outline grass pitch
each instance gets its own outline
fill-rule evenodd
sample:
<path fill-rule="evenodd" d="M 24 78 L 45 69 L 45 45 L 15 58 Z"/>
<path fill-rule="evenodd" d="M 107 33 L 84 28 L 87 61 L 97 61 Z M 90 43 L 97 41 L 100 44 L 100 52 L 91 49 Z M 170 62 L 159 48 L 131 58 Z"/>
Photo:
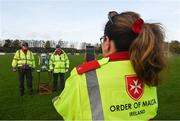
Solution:
<path fill-rule="evenodd" d="M 0 119 L 9 119 L 7 120 L 14 119 L 19 120 L 21 119 L 26 120 L 26 119 L 30 120 L 35 119 L 35 120 L 44 119 L 48 120 L 49 119 L 54 120 L 59 119 L 57 120 L 62 119 L 57 113 L 54 108 L 51 101 L 53 97 L 59 95 L 59 92 L 56 92 L 50 95 L 38 95 L 36 91 L 37 91 L 37 79 L 38 75 L 37 72 L 33 72 L 33 86 L 35 95 L 31 96 L 28 95 L 28 91 L 25 84 L 25 95 L 22 97 L 19 96 L 17 73 L 12 72 L 11 65 L 13 55 L 0 55 Z M 166 76 L 164 76 L 164 80 L 160 86 L 158 87 L 159 107 L 158 114 L 155 119 L 162 119 L 160 120 L 166 119 L 170 120 L 175 119 L 180 119 L 180 56 L 174 56 L 169 59 L 168 66 L 168 70 Z M 70 62 L 70 70 L 71 70 L 76 66 L 84 61 L 82 56 L 71 56 L 73 55 L 69 56 Z M 46 80 L 47 79 L 47 75 L 43 74 L 42 79 Z M 66 79 L 69 75 L 69 73 L 66 73 Z M 37 61 L 37 56 L 36 59 Z"/>

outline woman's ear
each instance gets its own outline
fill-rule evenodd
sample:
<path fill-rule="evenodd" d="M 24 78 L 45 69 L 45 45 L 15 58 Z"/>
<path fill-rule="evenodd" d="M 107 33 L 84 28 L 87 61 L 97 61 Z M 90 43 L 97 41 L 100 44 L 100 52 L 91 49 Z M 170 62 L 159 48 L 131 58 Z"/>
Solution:
<path fill-rule="evenodd" d="M 108 36 L 105 37 L 104 46 L 106 48 L 104 48 L 106 52 L 109 52 L 110 48 L 110 40 Z"/>
<path fill-rule="evenodd" d="M 111 39 L 107 36 L 106 36 L 103 42 L 102 46 L 103 56 L 105 57 L 112 53 L 111 50 L 112 52 L 112 40 L 109 40 Z"/>

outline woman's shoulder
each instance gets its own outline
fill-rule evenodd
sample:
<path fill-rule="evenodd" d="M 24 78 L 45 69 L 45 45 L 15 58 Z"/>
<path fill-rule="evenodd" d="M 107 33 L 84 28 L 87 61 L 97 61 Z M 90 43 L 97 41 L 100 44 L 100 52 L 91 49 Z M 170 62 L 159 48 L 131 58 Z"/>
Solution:
<path fill-rule="evenodd" d="M 103 58 L 99 60 L 94 60 L 83 63 L 77 66 L 75 70 L 76 70 L 77 74 L 79 74 L 80 75 L 92 70 L 100 68 L 104 65 L 108 63 L 109 62 L 109 58 Z"/>

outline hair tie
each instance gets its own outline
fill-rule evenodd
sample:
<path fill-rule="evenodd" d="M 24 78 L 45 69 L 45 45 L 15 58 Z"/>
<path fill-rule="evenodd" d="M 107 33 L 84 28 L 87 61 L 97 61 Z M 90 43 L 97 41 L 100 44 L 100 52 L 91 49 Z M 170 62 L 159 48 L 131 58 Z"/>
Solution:
<path fill-rule="evenodd" d="M 143 19 L 140 18 L 138 19 L 133 23 L 132 27 L 132 31 L 137 34 L 138 34 L 142 31 L 142 27 L 144 24 L 144 23 Z"/>

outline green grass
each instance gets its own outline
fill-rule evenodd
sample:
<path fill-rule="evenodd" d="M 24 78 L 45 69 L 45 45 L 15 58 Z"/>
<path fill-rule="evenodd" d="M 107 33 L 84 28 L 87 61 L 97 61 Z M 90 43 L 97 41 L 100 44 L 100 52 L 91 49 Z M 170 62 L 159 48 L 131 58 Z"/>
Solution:
<path fill-rule="evenodd" d="M 57 113 L 54 108 L 51 101 L 53 97 L 59 95 L 59 92 L 56 92 L 51 95 L 38 95 L 36 91 L 37 91 L 37 89 L 38 79 L 37 81 L 38 76 L 37 72 L 33 72 L 33 86 L 35 94 L 32 96 L 28 96 L 28 91 L 25 84 L 25 96 L 21 97 L 19 96 L 18 81 L 17 73 L 12 72 L 11 64 L 13 56 L 14 55 L 6 55 L 4 56 L 0 56 L 0 70 L 1 68 L 0 77 L 0 119 L 63 119 Z M 69 55 L 70 63 L 70 71 L 77 65 L 83 62 L 83 57 L 79 56 L 80 57 L 70 56 Z M 47 74 L 43 73 L 41 77 L 43 81 L 47 81 Z M 65 77 L 66 79 L 69 75 L 69 74 L 68 72 Z M 37 56 L 36 59 L 37 61 Z"/>
<path fill-rule="evenodd" d="M 19 96 L 18 85 L 17 73 L 12 72 L 11 66 L 11 62 L 13 57 L 13 55 L 6 55 L 4 56 L 0 55 L 0 110 L 0 119 L 18 119 L 16 120 L 25 119 L 30 119 L 28 120 L 37 119 L 35 120 L 42 119 L 46 119 L 46 120 L 50 119 L 54 120 L 59 119 L 63 119 L 57 113 L 54 108 L 51 102 L 52 98 L 60 94 L 58 93 L 60 92 L 56 92 L 50 95 L 38 95 L 36 91 L 37 89 L 37 76 L 38 76 L 36 72 L 33 72 L 33 76 L 34 78 L 33 82 L 33 86 L 35 93 L 33 96 L 29 96 L 27 90 L 24 91 L 26 91 L 24 96 L 22 97 Z M 158 116 L 157 114 L 156 119 L 170 119 L 168 120 L 176 119 L 180 119 L 180 64 L 180 56 L 174 56 L 169 59 L 168 68 L 169 66 L 168 72 L 165 77 L 164 80 L 161 85 L 158 89 L 159 105 Z M 83 62 L 83 56 L 69 56 L 70 62 L 70 71 L 74 67 Z M 41 79 L 45 80 L 47 77 L 47 75 L 43 74 Z M 69 75 L 69 73 L 66 73 L 66 79 Z M 26 86 L 25 89 L 27 89 Z"/>
<path fill-rule="evenodd" d="M 165 74 L 164 79 L 158 89 L 159 107 L 158 114 L 156 118 L 159 119 L 165 120 L 166 119 L 172 120 L 173 119 L 175 120 L 180 119 L 180 56 L 178 55 L 174 56 L 172 56 L 169 60 L 168 65 L 168 69 L 166 75 Z"/>

